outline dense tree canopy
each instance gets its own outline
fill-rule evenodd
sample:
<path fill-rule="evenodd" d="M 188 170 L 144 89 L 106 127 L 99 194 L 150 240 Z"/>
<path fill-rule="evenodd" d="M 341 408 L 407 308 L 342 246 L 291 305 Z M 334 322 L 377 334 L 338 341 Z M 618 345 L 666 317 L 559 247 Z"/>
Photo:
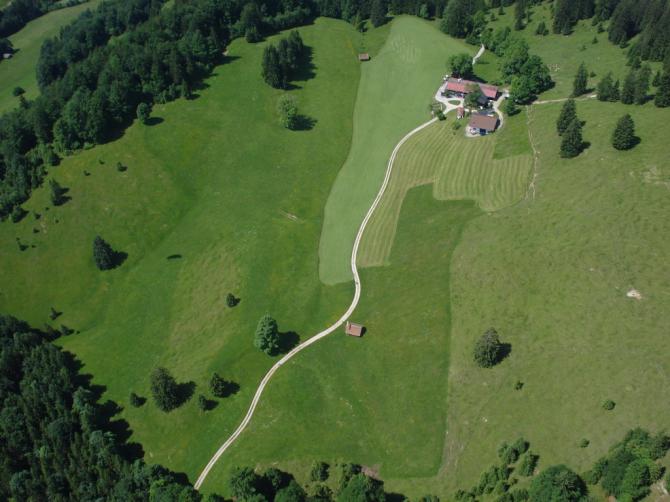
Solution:
<path fill-rule="evenodd" d="M 575 473 L 564 465 L 556 465 L 548 468 L 541 472 L 532 482 L 529 492 L 530 500 L 548 502 L 586 502 L 587 498 L 587 489 L 583 480 Z"/>
<path fill-rule="evenodd" d="M 87 380 L 77 373 L 77 365 L 72 357 L 47 340 L 47 336 L 10 317 L 0 316 L 0 404 L 0 498 L 18 500 L 59 500 L 88 501 L 92 500 L 135 501 L 149 500 L 149 494 L 172 494 L 176 497 L 153 500 L 170 500 L 197 501 L 201 498 L 190 485 L 181 484 L 176 475 L 161 466 L 149 466 L 140 460 L 134 460 L 133 450 L 112 432 L 108 415 L 98 403 L 96 395 L 86 384 Z"/>

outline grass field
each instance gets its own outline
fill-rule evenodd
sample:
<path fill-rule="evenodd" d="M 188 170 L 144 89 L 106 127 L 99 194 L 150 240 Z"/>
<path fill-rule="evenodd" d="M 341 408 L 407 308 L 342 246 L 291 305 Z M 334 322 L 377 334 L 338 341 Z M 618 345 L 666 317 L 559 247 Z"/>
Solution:
<path fill-rule="evenodd" d="M 476 52 L 473 48 L 442 34 L 430 23 L 414 17 L 403 16 L 397 19 L 391 25 L 388 40 L 379 54 L 363 66 L 354 119 L 354 134 L 348 158 L 340 172 L 327 202 L 319 252 L 320 262 L 320 276 L 323 282 L 330 284 L 352 280 L 349 262 L 354 239 L 360 223 L 376 194 L 383 178 L 389 156 L 395 145 L 407 132 L 429 119 L 428 106 L 441 81 L 449 55 L 460 51 Z"/>
<path fill-rule="evenodd" d="M 527 40 L 531 48 L 531 52 L 540 56 L 549 68 L 556 86 L 540 95 L 540 99 L 552 99 L 566 97 L 571 94 L 573 81 L 579 65 L 584 61 L 589 72 L 597 74 L 589 80 L 589 85 L 593 88 L 606 73 L 611 71 L 615 78 L 620 78 L 622 82 L 630 68 L 625 65 L 625 50 L 609 42 L 606 32 L 597 33 L 597 27 L 591 25 L 591 20 L 580 21 L 570 36 L 550 34 L 546 36 L 535 35 L 538 24 L 543 21 L 551 32 L 552 18 L 550 11 L 550 3 L 544 3 L 532 7 L 531 22 L 522 30 L 512 32 Z M 475 67 L 476 74 L 489 81 L 499 79 L 498 58 L 488 50 Z M 498 20 L 489 24 L 490 28 L 508 27 L 512 28 L 514 23 L 513 7 L 506 7 L 506 15 L 498 16 Z M 595 45 L 593 42 L 594 36 L 598 41 Z"/>
<path fill-rule="evenodd" d="M 94 8 L 102 0 L 91 0 L 83 4 L 53 11 L 30 22 L 20 31 L 9 38 L 17 52 L 12 59 L 0 62 L 0 113 L 18 106 L 18 99 L 12 95 L 12 90 L 19 85 L 26 91 L 25 98 L 34 99 L 38 94 L 36 78 L 36 64 L 39 57 L 42 42 L 46 39 L 58 35 L 61 28 L 69 23 L 85 10 Z"/>
<path fill-rule="evenodd" d="M 295 331 L 303 340 L 336 319 L 351 300 L 353 284 L 327 288 L 319 282 L 317 253 L 323 208 L 331 186 L 346 157 L 352 133 L 352 118 L 360 67 L 356 56 L 361 36 L 346 22 L 324 19 L 300 30 L 306 44 L 313 48 L 313 77 L 295 83 L 301 111 L 317 123 L 312 130 L 291 132 L 279 126 L 275 109 L 279 93 L 261 81 L 260 64 L 264 43 L 251 45 L 239 40 L 230 46 L 228 63 L 217 68 L 198 98 L 154 107 L 155 126 L 132 125 L 120 140 L 68 157 L 50 174 L 67 188 L 72 199 L 60 208 L 49 207 L 47 190 L 39 189 L 25 207 L 42 215 L 38 221 L 31 214 L 18 224 L 0 224 L 3 258 L 0 264 L 0 309 L 40 326 L 48 321 L 50 306 L 65 313 L 56 322 L 82 331 L 61 342 L 80 357 L 95 383 L 107 387 L 106 397 L 126 407 L 130 390 L 147 396 L 151 369 L 159 364 L 168 367 L 180 381 L 194 381 L 197 393 L 207 393 L 207 380 L 214 371 L 240 384 L 240 391 L 206 414 L 199 412 L 195 398 L 167 416 L 150 403 L 139 409 L 127 407 L 118 417 L 129 422 L 134 433 L 131 439 L 144 445 L 147 461 L 161 462 L 192 477 L 199 472 L 220 443 L 239 422 L 263 373 L 275 362 L 251 345 L 257 321 L 266 311 L 276 317 L 282 332 Z M 92 240 L 98 233 L 129 256 L 118 270 L 99 273 L 92 262 Z M 225 307 L 225 296 L 230 291 L 242 299 L 235 309 Z M 34 247 L 20 253 L 16 239 Z M 118 161 L 128 166 L 126 173 L 115 170 Z"/>
<path fill-rule="evenodd" d="M 498 210 L 518 202 L 526 193 L 532 168 L 532 153 L 527 142 L 527 135 L 523 129 L 518 132 L 526 138 L 526 150 L 516 155 L 494 159 L 494 150 L 498 142 L 505 145 L 508 138 L 516 140 L 514 135 L 508 134 L 504 126 L 497 134 L 480 138 L 466 138 L 462 129 L 455 131 L 451 128 L 455 120 L 452 113 L 449 120 L 437 123 L 411 137 L 400 150 L 395 162 L 393 174 L 385 195 L 366 229 L 359 256 L 359 264 L 363 266 L 377 266 L 388 264 L 398 219 L 407 191 L 419 185 L 432 184 L 434 197 L 439 200 L 473 200 L 483 210 L 489 212 Z M 524 115 L 513 117 L 512 122 L 523 125 Z M 514 127 L 513 134 L 517 133 L 518 127 Z"/>

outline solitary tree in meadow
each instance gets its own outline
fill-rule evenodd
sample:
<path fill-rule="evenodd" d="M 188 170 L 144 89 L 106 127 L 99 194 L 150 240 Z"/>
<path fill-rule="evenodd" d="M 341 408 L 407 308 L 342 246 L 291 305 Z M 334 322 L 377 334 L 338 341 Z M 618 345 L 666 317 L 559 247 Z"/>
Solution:
<path fill-rule="evenodd" d="M 214 396 L 222 398 L 228 395 L 229 382 L 223 379 L 218 373 L 214 373 L 211 378 L 209 383 L 210 391 Z"/>
<path fill-rule="evenodd" d="M 96 236 L 93 244 L 93 255 L 96 266 L 101 270 L 110 270 L 116 266 L 116 256 L 117 254 L 109 244 L 99 236 Z"/>
<path fill-rule="evenodd" d="M 171 411 L 179 406 L 179 401 L 178 384 L 174 378 L 166 368 L 158 367 L 152 372 L 150 380 L 151 393 L 157 407 L 162 411 L 167 412 Z"/>
<path fill-rule="evenodd" d="M 267 314 L 259 320 L 255 334 L 254 343 L 255 347 L 270 355 L 275 354 L 279 348 L 279 335 L 277 321 Z"/>
<path fill-rule="evenodd" d="M 563 105 L 556 124 L 558 134 L 561 135 L 565 132 L 570 124 L 577 118 L 576 113 L 576 102 L 572 99 L 568 99 Z"/>
<path fill-rule="evenodd" d="M 613 147 L 618 150 L 627 150 L 633 148 L 636 142 L 635 129 L 634 122 L 630 114 L 624 114 L 618 121 L 613 133 L 612 142 Z"/>
<path fill-rule="evenodd" d="M 503 345 L 495 329 L 490 328 L 478 339 L 475 345 L 473 355 L 475 361 L 478 366 L 485 368 L 489 368 L 497 364 L 503 358 Z"/>
<path fill-rule="evenodd" d="M 578 156 L 581 152 L 583 148 L 582 126 L 579 119 L 575 118 L 570 124 L 563 135 L 560 148 L 560 156 L 563 158 L 572 158 Z"/>
<path fill-rule="evenodd" d="M 573 91 L 572 96 L 575 97 L 583 95 L 587 92 L 588 78 L 588 73 L 585 64 L 581 63 L 578 69 L 577 73 L 573 82 Z"/>
<path fill-rule="evenodd" d="M 294 96 L 287 94 L 283 94 L 279 99 L 277 105 L 277 110 L 280 122 L 285 128 L 292 130 L 297 127 L 298 119 L 298 112 L 297 101 Z"/>

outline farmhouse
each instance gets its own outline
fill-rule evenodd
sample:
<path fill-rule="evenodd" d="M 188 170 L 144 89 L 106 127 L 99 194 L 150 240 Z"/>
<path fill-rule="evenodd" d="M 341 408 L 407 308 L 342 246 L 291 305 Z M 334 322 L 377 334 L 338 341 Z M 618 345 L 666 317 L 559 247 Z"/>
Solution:
<path fill-rule="evenodd" d="M 371 58 L 369 54 L 370 53 L 359 53 L 358 56 L 359 61 L 363 62 L 364 61 L 369 61 Z"/>
<path fill-rule="evenodd" d="M 451 96 L 464 97 L 478 87 L 481 91 L 486 101 L 498 99 L 497 98 L 499 94 L 499 89 L 495 86 L 458 78 L 449 78 L 445 87 L 445 94 Z"/>
<path fill-rule="evenodd" d="M 364 331 L 364 327 L 362 325 L 354 323 L 347 321 L 345 327 L 345 333 L 348 335 L 356 337 L 360 337 L 362 336 Z"/>
<path fill-rule="evenodd" d="M 496 116 L 493 116 L 479 113 L 472 116 L 468 125 L 469 131 L 471 134 L 475 134 L 484 135 L 496 130 L 498 120 Z"/>

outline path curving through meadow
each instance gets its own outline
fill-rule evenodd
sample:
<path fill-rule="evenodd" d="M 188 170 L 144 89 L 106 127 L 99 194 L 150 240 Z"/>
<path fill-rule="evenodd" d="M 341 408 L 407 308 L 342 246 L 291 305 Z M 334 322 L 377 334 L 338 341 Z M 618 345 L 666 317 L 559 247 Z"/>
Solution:
<path fill-rule="evenodd" d="M 361 240 L 366 227 L 385 192 L 389 182 L 395 159 L 400 148 L 410 137 L 437 121 L 436 117 L 417 127 L 405 135 L 395 146 L 387 164 L 384 180 L 375 198 L 367 212 L 358 230 L 353 246 L 350 263 L 355 283 L 355 292 L 350 306 L 337 321 L 324 330 L 318 333 L 295 347 L 272 366 L 262 379 L 255 393 L 248 410 L 239 426 L 217 450 L 200 474 L 194 486 L 196 490 L 199 490 L 211 470 L 226 450 L 235 442 L 245 429 L 251 420 L 265 388 L 272 377 L 279 369 L 283 365 L 301 351 L 337 330 L 351 315 L 357 306 L 361 295 L 361 284 L 356 261 Z"/>

